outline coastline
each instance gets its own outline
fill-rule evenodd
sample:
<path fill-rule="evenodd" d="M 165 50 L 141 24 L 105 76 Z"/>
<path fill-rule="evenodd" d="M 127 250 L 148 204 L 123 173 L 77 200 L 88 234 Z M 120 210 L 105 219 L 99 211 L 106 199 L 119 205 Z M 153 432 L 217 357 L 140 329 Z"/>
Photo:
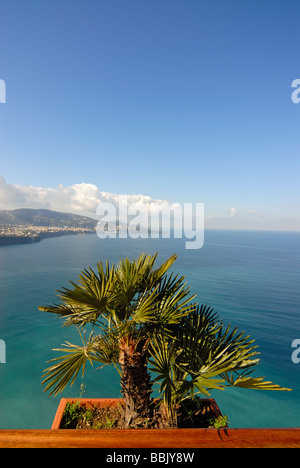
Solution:
<path fill-rule="evenodd" d="M 0 236 L 0 246 L 9 245 L 23 244 L 34 243 L 39 242 L 46 238 L 63 236 L 68 235 L 83 235 L 96 233 L 96 230 L 81 230 L 75 229 L 77 230 L 68 229 L 70 230 L 65 230 L 42 232 L 36 234 L 32 236 L 18 236 L 14 235 L 10 236 Z"/>

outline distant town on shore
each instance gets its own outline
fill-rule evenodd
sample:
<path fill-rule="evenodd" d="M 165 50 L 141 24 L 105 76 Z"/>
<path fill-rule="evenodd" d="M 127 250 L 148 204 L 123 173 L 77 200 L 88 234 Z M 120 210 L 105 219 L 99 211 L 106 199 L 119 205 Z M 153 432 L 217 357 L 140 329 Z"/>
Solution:
<path fill-rule="evenodd" d="M 68 213 L 63 213 L 45 209 L 18 209 L 14 210 L 0 210 L 0 245 L 7 245 L 11 244 L 36 242 L 48 237 L 76 234 L 84 235 L 96 232 L 97 220 L 83 216 L 76 215 Z"/>

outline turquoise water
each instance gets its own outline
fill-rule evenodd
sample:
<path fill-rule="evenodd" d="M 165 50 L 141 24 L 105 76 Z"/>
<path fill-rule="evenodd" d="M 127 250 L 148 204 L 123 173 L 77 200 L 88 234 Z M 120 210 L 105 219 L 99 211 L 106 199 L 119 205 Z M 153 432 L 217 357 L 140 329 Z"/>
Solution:
<path fill-rule="evenodd" d="M 50 428 L 60 397 L 79 397 L 81 380 L 55 399 L 43 391 L 41 376 L 48 360 L 59 355 L 51 350 L 58 347 L 66 340 L 79 344 L 77 332 L 69 328 L 63 328 L 60 319 L 38 311 L 38 306 L 55 302 L 55 291 L 62 286 L 67 286 L 69 280 L 76 280 L 81 269 L 88 266 L 95 266 L 97 261 L 109 259 L 113 263 L 124 257 L 135 257 L 144 251 L 151 253 L 158 252 L 159 261 L 164 260 L 173 253 L 179 254 L 172 270 L 185 275 L 199 302 L 213 306 L 224 320 L 238 326 L 256 339 L 260 351 L 261 364 L 255 373 L 284 386 L 292 388 L 293 392 L 272 392 L 237 389 L 231 389 L 212 393 L 223 413 L 229 417 L 230 427 L 300 427 L 300 365 L 292 362 L 292 341 L 300 338 L 300 289 L 299 285 L 300 245 L 300 233 L 227 231 L 206 231 L 204 247 L 198 250 L 185 250 L 185 239 L 98 239 L 96 235 L 66 237 L 46 239 L 39 243 L 0 247 L 0 338 L 6 343 L 6 364 L 0 364 L 0 429 Z M 86 397 L 120 397 L 118 374 L 112 369 L 107 367 L 100 371 L 95 368 L 88 369 L 84 379 Z"/>

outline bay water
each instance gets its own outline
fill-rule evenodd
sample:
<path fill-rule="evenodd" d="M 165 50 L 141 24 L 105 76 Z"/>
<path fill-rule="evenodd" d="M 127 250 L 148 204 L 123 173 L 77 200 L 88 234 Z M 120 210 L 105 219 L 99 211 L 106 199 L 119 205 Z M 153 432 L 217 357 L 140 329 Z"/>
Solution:
<path fill-rule="evenodd" d="M 185 250 L 185 239 L 100 239 L 95 235 L 61 237 L 45 239 L 38 243 L 0 246 L 0 339 L 6 343 L 6 363 L 0 363 L 0 429 L 50 429 L 60 397 L 79 397 L 81 383 L 85 386 L 84 397 L 115 398 L 120 397 L 119 377 L 116 371 L 108 366 L 100 370 L 96 365 L 88 368 L 82 381 L 81 374 L 74 385 L 55 398 L 43 391 L 42 380 L 43 370 L 50 365 L 48 361 L 60 355 L 52 349 L 59 348 L 66 341 L 81 345 L 78 332 L 70 327 L 63 327 L 63 322 L 55 316 L 38 311 L 38 306 L 55 303 L 57 289 L 69 286 L 69 280 L 76 281 L 81 270 L 87 267 L 95 267 L 98 261 L 118 262 L 122 257 L 135 258 L 143 252 L 151 254 L 158 252 L 157 264 L 164 261 L 173 253 L 179 255 L 171 271 L 185 276 L 192 292 L 197 294 L 197 302 L 212 306 L 224 321 L 243 330 L 255 340 L 260 352 L 260 364 L 255 370 L 255 375 L 264 377 L 284 387 L 293 388 L 290 392 L 266 391 L 231 388 L 212 392 L 223 414 L 228 415 L 230 427 L 300 427 L 300 365 L 292 361 L 293 341 L 300 338 L 300 233 L 291 232 L 235 231 L 205 230 L 204 246 L 197 250 Z"/>

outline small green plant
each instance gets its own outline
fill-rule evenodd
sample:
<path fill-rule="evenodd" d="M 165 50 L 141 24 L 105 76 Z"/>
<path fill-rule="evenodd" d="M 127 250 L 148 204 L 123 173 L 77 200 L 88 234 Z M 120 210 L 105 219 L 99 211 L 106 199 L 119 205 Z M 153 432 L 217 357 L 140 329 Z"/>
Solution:
<path fill-rule="evenodd" d="M 228 417 L 225 415 L 221 415 L 217 417 L 209 420 L 209 426 L 217 429 L 224 428 L 228 426 Z"/>
<path fill-rule="evenodd" d="M 116 419 L 114 418 L 111 419 L 107 418 L 106 422 L 106 426 L 107 428 L 111 428 L 114 427 L 115 423 L 116 423 Z"/>
<path fill-rule="evenodd" d="M 93 413 L 92 409 L 86 409 L 84 413 L 84 419 L 87 423 L 88 422 L 92 421 L 93 417 Z"/>
<path fill-rule="evenodd" d="M 85 395 L 86 389 L 86 385 L 84 385 L 83 382 L 80 386 L 80 398 L 83 398 L 84 393 Z"/>
<path fill-rule="evenodd" d="M 116 419 L 114 418 L 112 418 L 106 417 L 105 421 L 95 424 L 94 428 L 97 429 L 110 429 L 114 427 L 116 423 Z"/>
<path fill-rule="evenodd" d="M 76 428 L 77 421 L 80 416 L 81 412 L 80 402 L 78 401 L 74 403 L 72 403 L 68 402 L 66 405 L 63 416 L 61 425 L 65 428 L 72 429 L 72 428 Z"/>
<path fill-rule="evenodd" d="M 103 429 L 104 428 L 102 423 L 99 423 L 95 425 L 94 428 L 95 429 Z"/>

